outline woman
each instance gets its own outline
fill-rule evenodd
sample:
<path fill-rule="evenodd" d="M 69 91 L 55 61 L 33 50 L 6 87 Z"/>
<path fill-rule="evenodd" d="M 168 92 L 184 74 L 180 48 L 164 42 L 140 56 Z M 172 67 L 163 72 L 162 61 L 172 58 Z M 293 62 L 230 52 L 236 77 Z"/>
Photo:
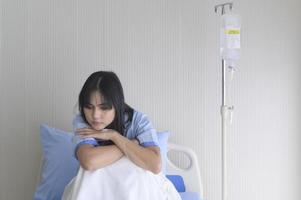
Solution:
<path fill-rule="evenodd" d="M 86 81 L 79 95 L 79 107 L 80 115 L 75 120 L 74 125 L 81 124 L 82 120 L 90 127 L 78 129 L 75 131 L 82 139 L 78 143 L 75 153 L 82 167 L 87 170 L 95 170 L 106 166 L 116 161 L 125 155 L 133 162 L 137 165 L 156 174 L 160 172 L 161 166 L 160 150 L 158 146 L 158 141 L 155 130 L 145 115 L 134 110 L 125 103 L 123 91 L 121 84 L 115 73 L 100 71 L 92 74 Z M 108 145 L 108 141 L 112 141 L 113 145 Z M 138 144 L 138 140 L 141 145 Z"/>
<path fill-rule="evenodd" d="M 90 75 L 84 84 L 79 96 L 79 108 L 80 114 L 74 119 L 73 123 L 76 134 L 76 141 L 75 156 L 79 160 L 81 167 L 77 176 L 69 183 L 64 192 L 63 199 L 127 199 L 131 200 L 138 199 L 180 199 L 179 195 L 171 183 L 160 173 L 161 169 L 161 163 L 160 150 L 156 132 L 151 123 L 145 115 L 135 110 L 125 103 L 122 85 L 114 72 L 100 71 Z M 103 189 L 97 193 L 95 188 Z"/>

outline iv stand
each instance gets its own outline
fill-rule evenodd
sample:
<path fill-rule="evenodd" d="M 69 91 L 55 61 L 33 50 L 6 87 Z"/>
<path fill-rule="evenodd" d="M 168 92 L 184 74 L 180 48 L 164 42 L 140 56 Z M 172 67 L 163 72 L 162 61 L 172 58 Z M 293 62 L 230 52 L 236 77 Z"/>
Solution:
<path fill-rule="evenodd" d="M 226 103 L 226 60 L 222 58 L 222 103 L 221 107 L 222 125 L 222 200 L 226 200 L 227 198 L 227 167 L 226 162 L 227 158 L 226 143 L 227 130 L 226 128 L 228 116 L 230 113 L 230 118 L 232 118 L 232 112 L 234 108 L 233 106 L 228 106 Z M 233 5 L 233 3 L 223 3 L 225 4 L 220 4 L 215 6 L 215 13 L 218 13 L 218 9 L 221 8 L 221 15 L 225 15 L 225 7 L 228 6 L 231 12 Z"/>

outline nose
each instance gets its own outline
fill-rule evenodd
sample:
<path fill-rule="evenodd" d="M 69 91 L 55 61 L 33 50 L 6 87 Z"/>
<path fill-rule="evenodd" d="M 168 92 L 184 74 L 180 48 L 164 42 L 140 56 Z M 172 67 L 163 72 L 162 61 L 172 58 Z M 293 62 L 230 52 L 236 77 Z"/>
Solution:
<path fill-rule="evenodd" d="M 101 109 L 96 108 L 94 109 L 93 110 L 93 114 L 92 112 L 93 118 L 94 120 L 101 119 L 102 118 L 102 114 L 103 114 L 101 110 Z"/>

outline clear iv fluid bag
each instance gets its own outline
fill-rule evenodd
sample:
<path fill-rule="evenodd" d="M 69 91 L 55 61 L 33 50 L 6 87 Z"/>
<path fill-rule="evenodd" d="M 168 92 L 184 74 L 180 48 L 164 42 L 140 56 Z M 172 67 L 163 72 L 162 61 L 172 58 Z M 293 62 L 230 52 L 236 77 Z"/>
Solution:
<path fill-rule="evenodd" d="M 222 15 L 221 20 L 221 24 L 220 45 L 220 51 L 222 59 L 234 61 L 238 60 L 240 57 L 240 39 L 241 21 L 239 15 L 233 14 L 234 13 L 230 13 Z"/>

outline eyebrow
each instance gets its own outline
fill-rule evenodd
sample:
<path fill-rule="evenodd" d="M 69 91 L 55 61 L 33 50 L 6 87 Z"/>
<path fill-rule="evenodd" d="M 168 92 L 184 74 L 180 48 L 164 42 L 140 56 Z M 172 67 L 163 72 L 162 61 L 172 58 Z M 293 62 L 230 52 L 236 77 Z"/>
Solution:
<path fill-rule="evenodd" d="M 109 103 L 104 102 L 104 103 L 98 104 L 95 106 L 107 105 L 109 105 Z M 94 106 L 93 104 L 89 103 L 87 103 L 87 105 L 91 105 Z"/>

